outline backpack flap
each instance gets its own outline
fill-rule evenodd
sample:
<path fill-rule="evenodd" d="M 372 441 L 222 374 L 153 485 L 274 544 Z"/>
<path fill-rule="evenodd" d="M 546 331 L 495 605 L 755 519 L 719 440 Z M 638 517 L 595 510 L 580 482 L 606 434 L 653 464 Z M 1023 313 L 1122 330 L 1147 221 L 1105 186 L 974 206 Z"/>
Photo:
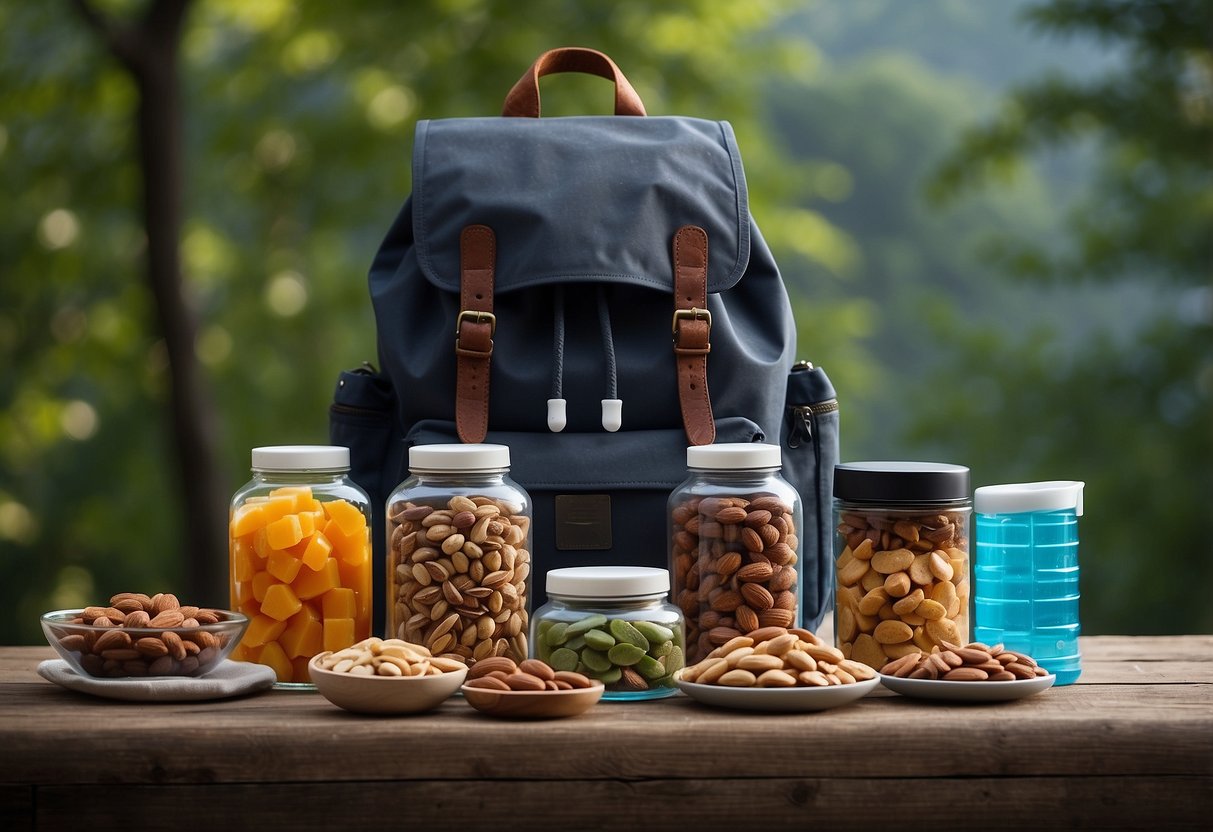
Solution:
<path fill-rule="evenodd" d="M 730 124 L 682 117 L 621 118 L 608 116 L 549 119 L 477 118 L 418 122 L 413 159 L 413 231 L 418 265 L 429 282 L 449 292 L 460 292 L 460 233 L 470 225 L 486 225 L 497 235 L 496 293 L 553 283 L 612 282 L 672 291 L 671 246 L 676 231 L 687 224 L 703 228 L 709 239 L 708 292 L 715 294 L 735 286 L 751 258 L 746 182 Z"/>

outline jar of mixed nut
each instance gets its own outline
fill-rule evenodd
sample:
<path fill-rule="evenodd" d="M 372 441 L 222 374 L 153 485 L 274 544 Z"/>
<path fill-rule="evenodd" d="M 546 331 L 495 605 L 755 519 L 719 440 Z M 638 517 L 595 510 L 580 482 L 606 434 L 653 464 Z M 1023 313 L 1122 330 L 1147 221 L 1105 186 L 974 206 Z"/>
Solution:
<path fill-rule="evenodd" d="M 969 469 L 964 466 L 921 462 L 863 462 L 837 465 L 834 474 L 835 517 L 838 533 L 836 547 L 836 641 L 845 656 L 880 670 L 887 661 L 913 653 L 929 653 L 944 642 L 962 646 L 969 641 L 970 572 L 968 526 L 972 506 L 969 489 Z"/>
<path fill-rule="evenodd" d="M 670 552 L 674 602 L 686 617 L 688 662 L 693 664 L 730 639 L 765 626 L 793 627 L 799 625 L 798 573 L 801 547 L 798 535 L 802 513 L 800 497 L 794 487 L 781 476 L 781 447 L 756 443 L 730 443 L 687 448 L 688 478 L 672 492 L 668 505 Z"/>
<path fill-rule="evenodd" d="M 670 586 L 669 573 L 663 569 L 643 567 L 605 566 L 551 569 L 546 576 L 547 603 L 535 612 L 532 640 L 536 657 L 556 669 L 575 671 L 605 683 L 604 699 L 627 700 L 661 698 L 677 692 L 672 675 L 684 665 L 683 619 L 678 609 L 666 601 Z"/>
<path fill-rule="evenodd" d="M 528 494 L 509 477 L 509 447 L 491 444 L 416 445 L 409 450 L 409 478 L 398 486 L 387 502 L 387 636 L 427 646 L 434 655 L 447 655 L 471 662 L 492 656 L 508 656 L 518 662 L 528 657 L 531 502 Z"/>
<path fill-rule="evenodd" d="M 307 662 L 322 650 L 340 650 L 370 636 L 372 582 L 369 496 L 349 478 L 349 448 L 337 446 L 273 446 L 252 449 L 252 479 L 233 495 L 229 523 L 230 594 L 232 607 L 245 614 L 251 621 L 231 658 L 264 664 L 274 669 L 281 687 L 312 687 Z"/>

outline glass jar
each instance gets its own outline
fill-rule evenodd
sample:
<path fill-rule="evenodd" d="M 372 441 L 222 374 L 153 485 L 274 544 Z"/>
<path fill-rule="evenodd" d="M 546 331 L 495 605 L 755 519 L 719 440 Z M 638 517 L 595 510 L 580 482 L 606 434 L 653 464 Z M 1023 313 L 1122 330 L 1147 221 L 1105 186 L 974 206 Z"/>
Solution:
<path fill-rule="evenodd" d="M 693 664 L 732 638 L 766 626 L 794 627 L 800 623 L 799 581 L 801 501 L 796 489 L 781 476 L 781 449 L 776 445 L 753 443 L 725 443 L 687 448 L 688 478 L 671 493 L 668 504 L 669 555 L 673 580 L 673 600 L 685 616 L 687 632 L 687 662 Z"/>
<path fill-rule="evenodd" d="M 262 663 L 274 669 L 280 687 L 311 687 L 307 663 L 319 651 L 342 649 L 370 636 L 372 593 L 369 496 L 349 479 L 349 448 L 333 446 L 272 446 L 252 449 L 252 479 L 233 495 L 228 523 L 231 606 L 248 616 L 250 623 L 232 659 Z"/>
<path fill-rule="evenodd" d="M 861 462 L 836 465 L 834 475 L 836 537 L 836 644 L 847 657 L 879 670 L 888 660 L 912 653 L 929 653 L 945 642 L 962 645 L 969 641 L 970 562 L 968 526 L 972 508 L 969 492 L 969 469 L 965 466 L 923 462 Z"/>
<path fill-rule="evenodd" d="M 535 613 L 532 637 L 536 657 L 558 670 L 572 670 L 604 682 L 604 700 L 636 700 L 666 697 L 678 692 L 672 675 L 684 666 L 684 623 L 679 609 L 666 601 L 670 586 L 669 574 L 666 569 L 620 566 L 559 568 L 547 572 L 545 585 L 549 601 Z"/>
<path fill-rule="evenodd" d="M 492 656 L 507 656 L 519 662 L 528 657 L 531 502 L 528 494 L 508 476 L 510 462 L 509 447 L 491 444 L 416 445 L 409 450 L 409 477 L 396 488 L 387 502 L 387 635 L 427 646 L 435 655 L 450 654 L 470 663 Z"/>

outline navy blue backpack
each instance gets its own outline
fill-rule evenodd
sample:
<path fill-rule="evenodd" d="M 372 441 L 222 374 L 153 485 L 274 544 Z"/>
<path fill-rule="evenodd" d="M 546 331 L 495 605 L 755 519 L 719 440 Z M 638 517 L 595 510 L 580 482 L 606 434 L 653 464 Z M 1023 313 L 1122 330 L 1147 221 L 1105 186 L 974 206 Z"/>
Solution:
<path fill-rule="evenodd" d="M 830 604 L 832 581 L 831 477 L 838 453 L 838 416 L 834 390 L 822 369 L 794 362 L 796 336 L 791 307 L 778 269 L 749 211 L 742 163 L 731 126 L 723 121 L 647 116 L 638 96 L 611 59 L 593 50 L 568 48 L 544 53 L 509 92 L 502 116 L 419 121 L 413 150 L 412 191 L 374 258 L 368 278 L 378 331 L 379 365 L 341 374 L 330 414 L 331 440 L 351 448 L 353 479 L 369 492 L 382 530 L 385 499 L 407 475 L 407 449 L 416 444 L 489 441 L 510 446 L 513 476 L 533 497 L 533 606 L 541 602 L 548 568 L 613 564 L 667 566 L 666 502 L 670 491 L 686 477 L 686 446 L 714 442 L 780 442 L 786 476 L 803 496 L 801 607 L 804 625 L 816 628 Z M 597 74 L 615 82 L 615 116 L 539 119 L 539 76 L 570 71 Z M 383 576 L 385 540 L 374 540 L 377 574 Z M 382 632 L 383 604 L 376 603 L 376 632 Z"/>

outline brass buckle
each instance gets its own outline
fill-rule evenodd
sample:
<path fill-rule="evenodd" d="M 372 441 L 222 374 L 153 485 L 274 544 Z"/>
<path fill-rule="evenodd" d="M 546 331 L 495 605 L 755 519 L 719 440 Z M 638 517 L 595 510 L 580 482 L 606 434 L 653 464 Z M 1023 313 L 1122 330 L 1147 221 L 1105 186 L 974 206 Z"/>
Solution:
<path fill-rule="evenodd" d="M 710 336 L 712 321 L 712 317 L 709 310 L 692 307 L 689 309 L 678 309 L 674 311 L 672 321 L 672 338 L 677 341 L 679 333 L 679 320 L 703 320 L 707 322 Z"/>
<path fill-rule="evenodd" d="M 490 312 L 471 310 L 461 310 L 457 318 L 456 333 L 457 340 L 460 336 L 460 329 L 463 322 L 467 320 L 473 323 L 488 323 L 490 326 L 490 339 L 495 335 L 496 323 L 496 318 L 494 314 Z"/>

